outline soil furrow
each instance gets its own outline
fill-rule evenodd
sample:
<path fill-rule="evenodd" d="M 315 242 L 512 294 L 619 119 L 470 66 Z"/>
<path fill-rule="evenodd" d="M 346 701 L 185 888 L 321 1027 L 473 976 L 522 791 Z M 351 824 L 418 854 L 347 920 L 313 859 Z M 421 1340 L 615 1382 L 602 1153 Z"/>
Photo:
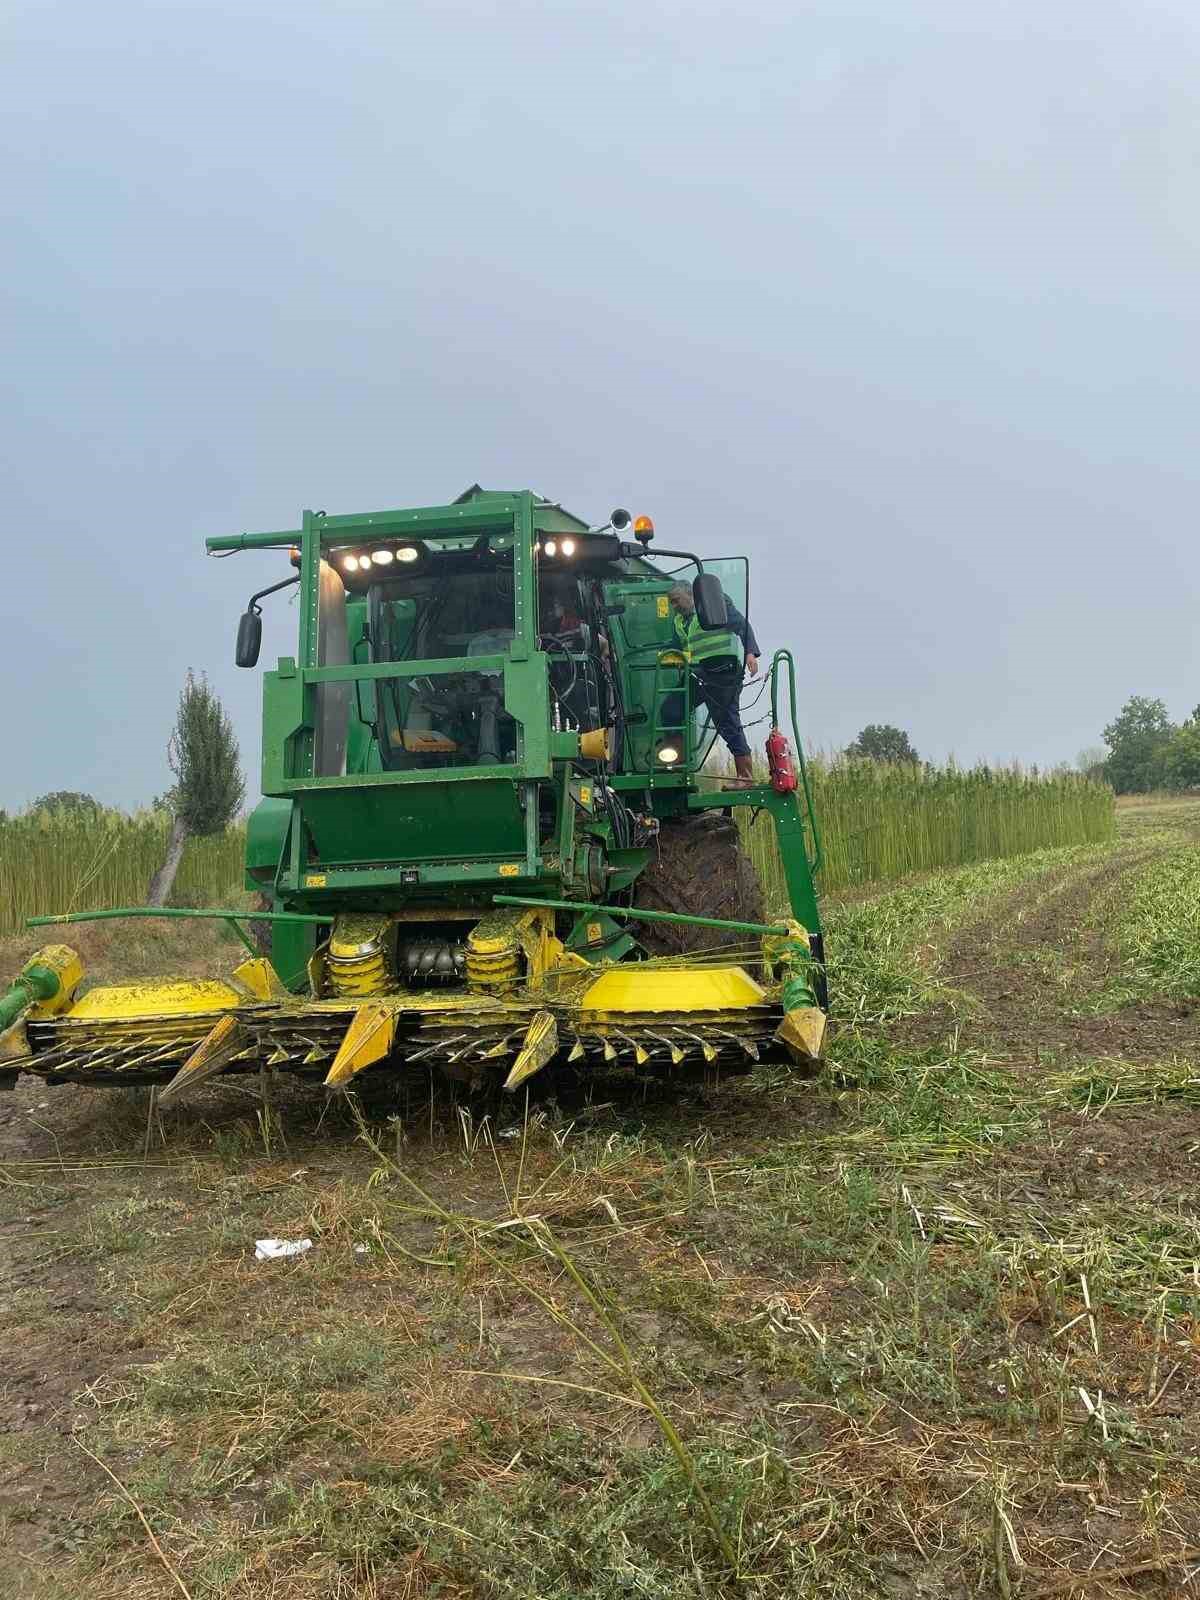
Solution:
<path fill-rule="evenodd" d="M 1045 880 L 1026 885 L 952 939 L 938 974 L 957 994 L 895 1031 L 898 1044 L 929 1044 L 956 1026 L 963 1042 L 1014 1058 L 1042 1058 L 1047 1051 L 1065 1057 L 1117 1055 L 1137 1062 L 1200 1052 L 1200 1011 L 1191 1001 L 1146 1001 L 1107 1015 L 1089 1014 L 1087 1003 L 1119 970 L 1121 960 L 1105 935 L 1103 920 L 1095 915 L 1096 906 L 1113 898 L 1123 878 L 1170 852 L 1166 845 L 1119 853 L 1084 874 L 1063 873 L 1048 889 Z"/>

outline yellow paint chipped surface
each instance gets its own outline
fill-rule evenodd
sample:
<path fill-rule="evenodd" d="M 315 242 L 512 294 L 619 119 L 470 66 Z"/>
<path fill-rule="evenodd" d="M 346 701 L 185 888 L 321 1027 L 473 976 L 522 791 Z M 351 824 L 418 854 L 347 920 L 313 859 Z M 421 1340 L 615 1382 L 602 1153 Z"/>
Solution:
<path fill-rule="evenodd" d="M 521 1049 L 505 1081 L 504 1088 L 510 1092 L 534 1075 L 552 1058 L 558 1047 L 558 1033 L 556 1021 L 552 1014 L 544 1010 L 536 1012 L 530 1023 Z"/>
<path fill-rule="evenodd" d="M 346 1082 L 358 1072 L 386 1057 L 391 1049 L 395 1034 L 395 1012 L 385 1002 L 373 1001 L 361 1005 L 356 1012 L 325 1080 L 326 1086 L 336 1086 Z"/>
<path fill-rule="evenodd" d="M 815 1061 L 819 1059 L 826 1027 L 826 1015 L 817 1007 L 800 1007 L 786 1013 L 783 1021 L 777 1031 L 776 1037 L 785 1044 L 793 1059 L 799 1062 Z"/>
<path fill-rule="evenodd" d="M 270 961 L 264 957 L 247 958 L 233 971 L 233 980 L 244 985 L 256 999 L 262 1000 L 287 998 L 288 992 L 278 977 Z"/>
<path fill-rule="evenodd" d="M 223 1015 L 217 1022 L 184 1063 L 169 1084 L 161 1091 L 160 1104 L 168 1104 L 186 1090 L 216 1075 L 227 1067 L 246 1042 L 246 1030 L 234 1015 Z"/>
<path fill-rule="evenodd" d="M 616 967 L 602 975 L 585 993 L 581 1004 L 582 1011 L 625 1012 L 674 1012 L 735 1010 L 761 1005 L 766 997 L 764 989 L 740 967 L 716 968 L 642 970 Z"/>
<path fill-rule="evenodd" d="M 96 987 L 75 1002 L 65 1014 L 71 1020 L 109 1020 L 187 1015 L 225 1010 L 245 1003 L 245 994 L 221 980 L 197 978 L 166 978 L 128 984 Z"/>

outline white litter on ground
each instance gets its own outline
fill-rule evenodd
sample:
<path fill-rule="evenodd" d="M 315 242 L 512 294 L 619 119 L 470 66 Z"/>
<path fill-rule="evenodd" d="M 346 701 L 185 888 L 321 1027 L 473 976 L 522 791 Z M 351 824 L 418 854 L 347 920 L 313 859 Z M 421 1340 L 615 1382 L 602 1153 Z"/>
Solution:
<path fill-rule="evenodd" d="M 270 1238 L 256 1240 L 255 1258 L 259 1261 L 300 1256 L 312 1248 L 312 1240 L 307 1238 L 300 1240 L 286 1240 Z"/>

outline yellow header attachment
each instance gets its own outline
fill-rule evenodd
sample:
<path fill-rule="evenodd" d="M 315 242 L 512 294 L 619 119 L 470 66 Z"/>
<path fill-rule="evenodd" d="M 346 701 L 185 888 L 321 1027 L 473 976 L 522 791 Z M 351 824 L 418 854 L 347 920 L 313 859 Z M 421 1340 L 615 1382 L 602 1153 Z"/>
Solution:
<path fill-rule="evenodd" d="M 7 991 L 0 993 L 0 1062 L 29 1056 L 30 1051 L 24 1030 L 25 1018 L 51 1017 L 68 1007 L 83 976 L 83 964 L 77 953 L 66 945 L 50 945 L 42 948 L 28 961 Z"/>

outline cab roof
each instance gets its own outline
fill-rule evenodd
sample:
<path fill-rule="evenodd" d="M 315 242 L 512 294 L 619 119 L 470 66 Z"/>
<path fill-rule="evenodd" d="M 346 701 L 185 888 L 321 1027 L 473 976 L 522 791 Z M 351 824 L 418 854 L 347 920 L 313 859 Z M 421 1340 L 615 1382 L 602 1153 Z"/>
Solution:
<path fill-rule="evenodd" d="M 572 514 L 559 504 L 550 501 L 535 491 L 489 490 L 475 482 L 449 503 L 456 505 L 505 499 L 515 492 L 526 492 L 534 495 L 535 503 L 534 524 L 539 530 L 551 532 L 588 532 L 590 526 L 588 522 Z"/>

